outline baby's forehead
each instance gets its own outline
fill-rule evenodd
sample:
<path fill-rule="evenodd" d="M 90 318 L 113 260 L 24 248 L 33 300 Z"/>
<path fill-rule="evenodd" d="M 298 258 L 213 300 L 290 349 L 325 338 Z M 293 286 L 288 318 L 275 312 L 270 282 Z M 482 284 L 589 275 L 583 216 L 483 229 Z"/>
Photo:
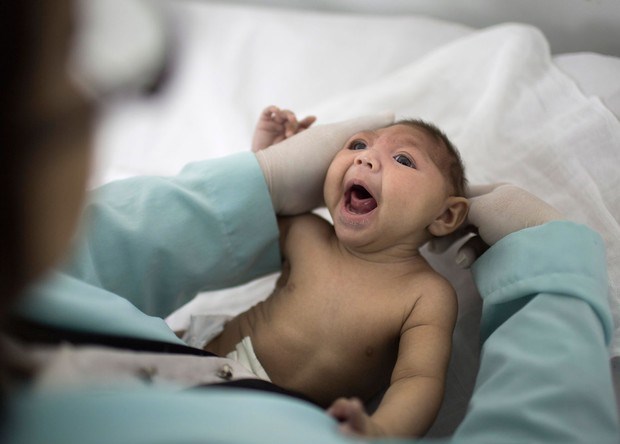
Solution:
<path fill-rule="evenodd" d="M 384 137 L 387 142 L 402 145 L 409 145 L 423 151 L 430 157 L 432 161 L 439 165 L 449 156 L 447 150 L 443 145 L 441 141 L 427 130 L 423 128 L 414 125 L 400 123 L 376 130 L 375 133 L 380 137 Z"/>
<path fill-rule="evenodd" d="M 401 124 L 396 124 L 387 127 L 381 128 L 375 131 L 377 135 L 401 142 L 408 142 L 421 148 L 432 147 L 435 143 L 434 138 L 423 129 L 411 125 Z"/>

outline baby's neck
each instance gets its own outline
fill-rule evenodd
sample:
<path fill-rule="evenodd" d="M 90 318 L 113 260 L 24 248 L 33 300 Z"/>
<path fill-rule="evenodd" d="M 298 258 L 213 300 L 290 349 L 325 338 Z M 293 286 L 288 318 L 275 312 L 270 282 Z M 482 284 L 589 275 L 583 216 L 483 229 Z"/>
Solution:
<path fill-rule="evenodd" d="M 428 264 L 418 249 L 422 246 L 400 245 L 395 245 L 385 248 L 379 249 L 375 249 L 371 246 L 355 247 L 342 243 L 337 237 L 334 237 L 338 249 L 343 256 L 355 260 L 372 265 L 386 265 L 393 269 L 397 269 L 402 266 L 403 269 L 410 270 L 412 266 L 419 264 Z"/>

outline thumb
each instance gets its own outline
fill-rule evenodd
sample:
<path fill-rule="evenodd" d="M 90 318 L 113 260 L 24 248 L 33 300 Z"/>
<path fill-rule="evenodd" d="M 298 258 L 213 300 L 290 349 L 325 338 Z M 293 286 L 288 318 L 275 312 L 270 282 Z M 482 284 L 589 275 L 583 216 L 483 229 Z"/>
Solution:
<path fill-rule="evenodd" d="M 482 239 L 479 235 L 475 235 L 465 242 L 458 250 L 455 261 L 460 268 L 470 268 L 473 264 L 489 247 Z"/>

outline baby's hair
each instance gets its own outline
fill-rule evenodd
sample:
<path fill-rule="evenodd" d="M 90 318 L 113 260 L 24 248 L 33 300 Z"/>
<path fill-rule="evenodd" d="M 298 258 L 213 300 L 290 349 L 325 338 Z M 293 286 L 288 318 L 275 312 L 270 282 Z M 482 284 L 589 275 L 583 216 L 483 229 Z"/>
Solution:
<path fill-rule="evenodd" d="M 438 148 L 443 149 L 445 155 L 438 155 L 435 153 L 430 153 L 432 158 L 446 178 L 452 188 L 452 192 L 457 196 L 465 196 L 465 190 L 467 182 L 465 175 L 465 169 L 460 155 L 457 149 L 442 130 L 433 124 L 420 119 L 402 119 L 389 126 L 400 125 L 406 125 L 423 131 L 436 141 Z"/>

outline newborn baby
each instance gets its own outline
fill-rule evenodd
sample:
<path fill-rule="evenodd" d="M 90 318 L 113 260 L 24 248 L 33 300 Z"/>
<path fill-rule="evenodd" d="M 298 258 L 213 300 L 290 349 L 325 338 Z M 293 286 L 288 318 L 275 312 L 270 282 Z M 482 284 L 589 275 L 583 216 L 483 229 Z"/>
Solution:
<path fill-rule="evenodd" d="M 259 367 L 257 374 L 282 387 L 300 392 L 329 409 L 330 413 L 342 422 L 343 429 L 362 434 L 421 436 L 431 426 L 441 404 L 457 310 L 455 292 L 449 283 L 429 266 L 418 249 L 433 237 L 446 235 L 457 229 L 467 216 L 468 202 L 464 195 L 464 169 L 458 153 L 446 136 L 433 125 L 420 120 L 407 120 L 373 131 L 366 131 L 353 135 L 334 158 L 327 172 L 324 187 L 325 202 L 334 224 L 314 214 L 279 218 L 283 270 L 272 295 L 228 322 L 221 333 L 208 343 L 204 349 L 223 356 L 235 351 L 243 341 Z M 310 117 L 298 122 L 293 113 L 269 106 L 262 114 L 256 129 L 253 150 L 260 150 L 311 125 L 315 118 Z M 388 385 L 378 409 L 370 417 L 364 410 L 362 402 L 370 399 Z"/>

